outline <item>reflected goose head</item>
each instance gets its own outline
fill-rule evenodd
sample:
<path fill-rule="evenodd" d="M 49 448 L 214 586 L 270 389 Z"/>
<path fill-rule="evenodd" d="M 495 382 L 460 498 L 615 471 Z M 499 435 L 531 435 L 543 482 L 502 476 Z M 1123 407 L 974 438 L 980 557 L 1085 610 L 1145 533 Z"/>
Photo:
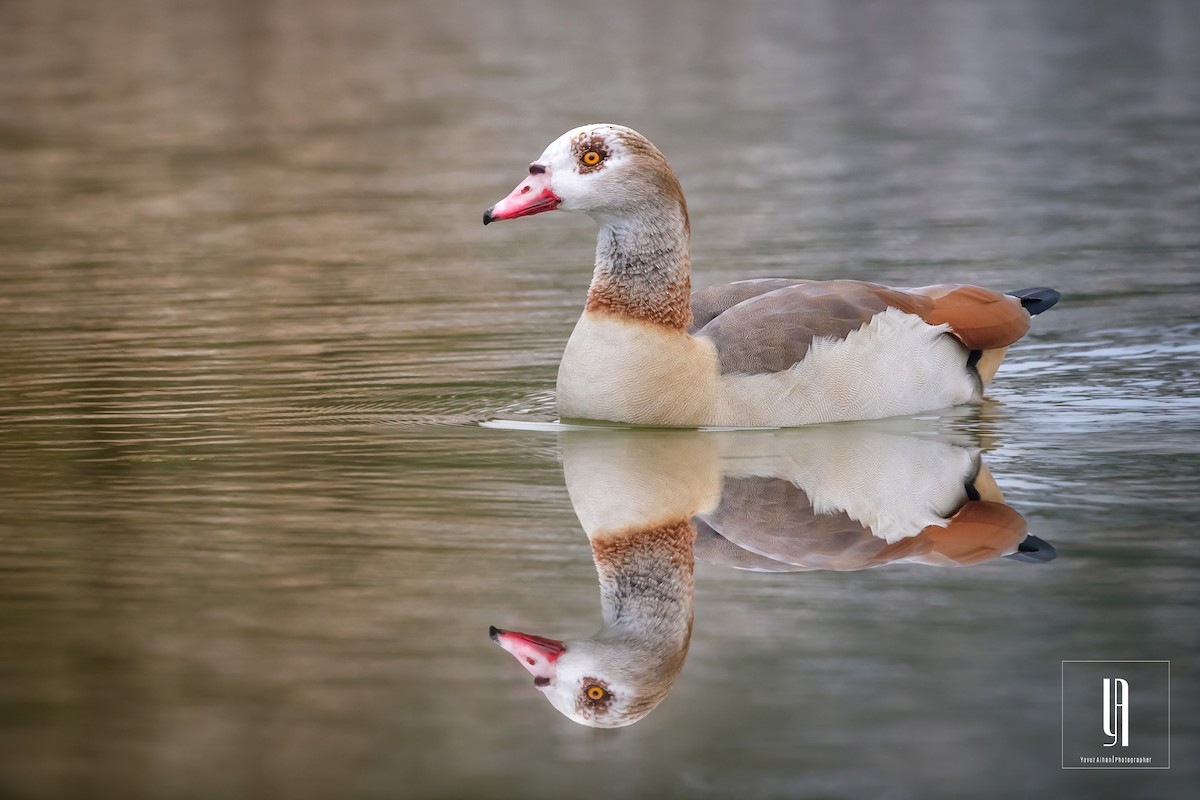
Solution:
<path fill-rule="evenodd" d="M 590 727 L 605 728 L 623 727 L 638 721 L 655 708 L 669 693 L 681 669 L 686 651 L 669 647 L 664 651 L 647 641 L 630 641 L 624 637 L 604 634 L 589 639 L 565 642 L 493 627 L 489 630 L 492 640 L 515 657 L 533 676 L 534 684 L 555 709 L 574 722 Z"/>
<path fill-rule="evenodd" d="M 579 724 L 595 727 L 622 727 L 642 719 L 665 699 L 682 670 L 692 635 L 695 513 L 713 506 L 719 493 L 719 477 L 715 471 L 715 441 L 689 433 L 640 431 L 636 436 L 611 435 L 615 431 L 578 431 L 564 446 L 564 473 L 573 505 L 590 543 L 599 582 L 604 628 L 591 638 L 566 642 L 492 628 L 492 639 L 511 654 L 534 676 L 534 683 L 557 710 Z M 681 462 L 688 465 L 681 475 L 678 466 Z"/>
<path fill-rule="evenodd" d="M 617 728 L 637 722 L 661 703 L 674 684 L 682 668 L 690 642 L 693 617 L 693 548 L 697 529 L 689 519 L 676 518 L 668 522 L 592 537 L 592 550 L 600 584 L 604 628 L 590 638 L 565 642 L 530 634 L 490 628 L 491 639 L 515 657 L 533 676 L 535 685 L 558 711 L 579 724 L 594 727 Z"/>
<path fill-rule="evenodd" d="M 549 145 L 538 159 L 530 164 L 529 175 L 505 198 L 486 211 L 483 220 L 485 225 L 497 220 L 507 220 L 554 210 L 584 212 L 603 222 L 635 216 L 673 214 L 686 221 L 686 206 L 678 180 L 665 157 L 648 139 L 630 128 L 608 123 L 597 123 L 579 127 L 565 133 Z"/>

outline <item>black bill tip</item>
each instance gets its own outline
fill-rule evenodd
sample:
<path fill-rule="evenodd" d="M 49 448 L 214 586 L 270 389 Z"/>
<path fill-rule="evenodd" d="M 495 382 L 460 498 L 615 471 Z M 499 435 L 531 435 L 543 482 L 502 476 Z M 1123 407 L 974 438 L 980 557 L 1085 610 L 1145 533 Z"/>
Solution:
<path fill-rule="evenodd" d="M 494 626 L 489 626 L 489 637 L 494 641 L 496 641 L 498 637 L 502 632 L 501 630 Z"/>
<path fill-rule="evenodd" d="M 488 208 L 483 214 L 483 223 L 485 226 L 496 220 L 493 214 L 494 206 Z"/>

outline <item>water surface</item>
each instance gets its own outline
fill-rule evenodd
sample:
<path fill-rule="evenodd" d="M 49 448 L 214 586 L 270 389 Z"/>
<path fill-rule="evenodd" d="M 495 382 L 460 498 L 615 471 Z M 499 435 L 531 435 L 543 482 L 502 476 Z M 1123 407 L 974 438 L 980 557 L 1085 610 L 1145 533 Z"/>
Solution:
<path fill-rule="evenodd" d="M 598 4 L 17 2 L 0 5 L 0 767 L 0 794 L 17 797 L 987 796 L 1178 797 L 1197 784 L 1197 638 L 1200 426 L 1200 20 L 1192 3 Z M 698 563 L 691 653 L 669 698 L 639 724 L 617 731 L 589 731 L 554 713 L 486 634 L 490 624 L 570 638 L 599 626 L 597 572 L 564 483 L 552 392 L 558 357 L 579 311 L 591 268 L 592 223 L 560 214 L 482 228 L 479 214 L 520 180 L 523 167 L 563 130 L 599 119 L 631 124 L 660 144 L 680 174 L 692 213 L 696 286 L 756 276 L 857 277 L 904 286 L 962 280 L 1002 289 L 1052 284 L 1064 298 L 1011 353 L 987 404 L 934 422 L 977 443 L 1010 504 L 1059 554 L 1049 565 L 996 560 L 960 569 L 897 564 L 869 571 L 757 574 Z M 1170 772 L 1062 772 L 1058 766 L 1061 659 L 1172 659 L 1174 764 Z"/>

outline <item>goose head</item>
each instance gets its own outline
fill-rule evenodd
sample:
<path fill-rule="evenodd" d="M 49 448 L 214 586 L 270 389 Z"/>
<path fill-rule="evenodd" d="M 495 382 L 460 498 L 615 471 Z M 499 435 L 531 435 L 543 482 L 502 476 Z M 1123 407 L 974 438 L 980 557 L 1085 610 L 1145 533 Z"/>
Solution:
<path fill-rule="evenodd" d="M 686 220 L 686 206 L 678 180 L 662 152 L 637 131 L 616 124 L 598 123 L 579 127 L 565 133 L 551 143 L 539 157 L 529 165 L 529 175 L 505 198 L 488 209 L 483 216 L 484 224 L 556 210 L 583 212 L 604 223 L 631 217 L 662 214 L 678 215 Z"/>
<path fill-rule="evenodd" d="M 686 654 L 686 646 L 666 647 L 609 632 L 589 639 L 564 642 L 545 637 L 491 627 L 491 639 L 516 658 L 533 676 L 534 685 L 555 709 L 578 724 L 600 728 L 622 727 L 638 721 L 652 710 L 666 697 L 679 674 Z"/>

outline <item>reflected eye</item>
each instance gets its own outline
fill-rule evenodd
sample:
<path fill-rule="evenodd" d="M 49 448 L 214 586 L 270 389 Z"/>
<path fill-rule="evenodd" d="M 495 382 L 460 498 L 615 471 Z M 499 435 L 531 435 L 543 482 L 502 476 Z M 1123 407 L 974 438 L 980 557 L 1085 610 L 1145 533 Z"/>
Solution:
<path fill-rule="evenodd" d="M 589 699 L 593 701 L 598 701 L 603 700 L 608 697 L 608 692 L 598 685 L 592 685 L 586 688 L 586 694 Z"/>
<path fill-rule="evenodd" d="M 588 166 L 594 166 L 598 164 L 602 161 L 603 157 L 597 150 L 590 150 L 585 152 L 581 158 L 582 163 Z"/>

